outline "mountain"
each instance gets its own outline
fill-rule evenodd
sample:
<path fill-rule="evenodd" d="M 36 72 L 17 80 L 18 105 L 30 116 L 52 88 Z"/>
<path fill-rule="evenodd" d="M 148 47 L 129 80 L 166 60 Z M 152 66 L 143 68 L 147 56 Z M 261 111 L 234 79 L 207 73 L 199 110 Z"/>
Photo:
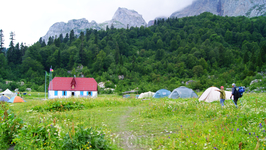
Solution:
<path fill-rule="evenodd" d="M 69 32 L 73 29 L 75 34 L 77 34 L 81 31 L 86 29 L 89 28 L 100 30 L 101 29 L 95 21 L 92 21 L 90 22 L 84 18 L 80 19 L 77 19 L 79 20 L 74 19 L 67 22 L 68 23 L 60 22 L 56 23 L 51 26 L 45 36 L 41 38 L 48 42 L 49 37 L 55 36 L 53 37 L 59 37 L 60 34 L 63 34 L 64 37 L 66 33 L 71 33 Z"/>
<path fill-rule="evenodd" d="M 224 16 L 243 16 L 252 17 L 264 15 L 266 14 L 266 1 L 264 0 L 196 0 L 190 5 L 183 9 L 184 10 L 174 12 L 170 17 L 173 18 L 182 18 L 182 17 L 198 15 L 204 12 L 210 12 L 217 15 Z"/>
<path fill-rule="evenodd" d="M 114 28 L 127 28 L 128 25 L 129 29 L 131 27 L 135 27 L 146 26 L 147 24 L 143 18 L 142 19 L 142 15 L 138 14 L 139 13 L 133 10 L 129 10 L 125 8 L 121 8 L 119 7 L 117 11 L 115 13 L 112 19 L 112 20 L 104 22 L 104 23 L 99 24 L 100 27 L 104 29 L 106 29 L 107 24 L 109 28 L 110 28 L 113 23 Z"/>
<path fill-rule="evenodd" d="M 88 28 L 96 29 L 97 30 L 101 30 L 101 29 L 105 30 L 107 25 L 108 25 L 109 29 L 113 24 L 114 28 L 120 28 L 135 27 L 146 26 L 147 24 L 140 14 L 133 10 L 129 10 L 125 8 L 121 8 L 119 7 L 117 11 L 115 13 L 112 19 L 112 20 L 102 23 L 98 24 L 94 21 L 90 22 L 84 18 L 80 19 L 74 19 L 67 22 L 68 23 L 60 22 L 56 23 L 51 26 L 45 36 L 41 37 L 46 41 L 44 42 L 48 42 L 49 37 L 59 37 L 60 34 L 63 34 L 64 37 L 66 33 L 70 33 L 70 32 L 73 28 L 75 35 L 79 34 L 81 31 L 85 31 Z"/>

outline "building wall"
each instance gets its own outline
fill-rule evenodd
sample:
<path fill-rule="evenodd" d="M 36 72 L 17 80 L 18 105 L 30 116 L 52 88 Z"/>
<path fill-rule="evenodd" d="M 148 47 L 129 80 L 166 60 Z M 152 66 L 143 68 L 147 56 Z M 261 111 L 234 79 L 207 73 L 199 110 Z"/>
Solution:
<path fill-rule="evenodd" d="M 98 94 L 97 91 L 83 91 L 83 96 L 79 95 L 81 94 L 81 91 L 66 91 L 66 95 L 63 95 L 63 91 L 57 91 L 57 96 L 55 96 L 55 91 L 51 90 L 49 91 L 48 92 L 48 97 L 49 99 L 58 98 L 67 98 L 72 96 L 72 92 L 74 92 L 74 97 L 97 97 Z M 88 95 L 88 92 L 91 92 L 91 95 Z"/>

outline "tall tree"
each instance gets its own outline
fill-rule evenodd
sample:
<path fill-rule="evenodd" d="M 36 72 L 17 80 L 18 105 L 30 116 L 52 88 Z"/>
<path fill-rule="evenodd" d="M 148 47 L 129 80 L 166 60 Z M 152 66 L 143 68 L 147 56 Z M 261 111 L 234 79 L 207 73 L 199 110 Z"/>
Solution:
<path fill-rule="evenodd" d="M 10 64 L 11 62 L 14 63 L 15 61 L 16 54 L 14 48 L 14 44 L 15 36 L 14 32 L 11 32 L 10 35 L 10 41 L 11 39 L 10 43 L 9 48 L 7 52 L 7 59 Z"/>
<path fill-rule="evenodd" d="M 69 40 L 69 34 L 67 32 L 66 35 L 64 39 L 64 43 L 67 43 Z"/>
<path fill-rule="evenodd" d="M 60 33 L 59 38 L 60 43 L 62 43 L 64 39 L 62 33 L 61 35 Z"/>
<path fill-rule="evenodd" d="M 79 37 L 81 41 L 80 45 L 79 54 L 79 61 L 83 66 L 87 65 L 86 62 L 86 58 L 84 48 L 84 32 L 81 32 L 80 35 L 80 37 Z"/>
<path fill-rule="evenodd" d="M 70 32 L 70 44 L 74 41 L 75 37 L 73 28 Z"/>
<path fill-rule="evenodd" d="M 48 41 L 48 45 L 52 45 L 54 41 L 53 37 L 49 37 Z"/>
<path fill-rule="evenodd" d="M 95 39 L 94 37 L 94 43 L 98 45 L 98 35 L 97 30 L 94 30 L 94 35 Z"/>
<path fill-rule="evenodd" d="M 86 40 L 87 42 L 90 38 L 91 32 L 92 34 L 92 29 L 86 29 Z"/>
<path fill-rule="evenodd" d="M 4 36 L 3 31 L 4 30 L 0 29 L 0 53 L 3 53 L 4 45 Z"/>

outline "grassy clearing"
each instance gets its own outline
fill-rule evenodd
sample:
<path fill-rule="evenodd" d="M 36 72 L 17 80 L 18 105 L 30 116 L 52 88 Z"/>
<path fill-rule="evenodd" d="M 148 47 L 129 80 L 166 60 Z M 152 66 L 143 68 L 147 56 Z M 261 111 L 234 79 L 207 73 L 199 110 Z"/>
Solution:
<path fill-rule="evenodd" d="M 120 96 L 114 95 L 103 95 L 95 99 L 77 98 L 52 100 L 40 100 L 39 95 L 45 95 L 34 93 L 29 98 L 25 96 L 26 103 L 14 104 L 9 104 L 10 109 L 27 124 L 36 124 L 41 121 L 45 121 L 49 124 L 56 122 L 56 125 L 60 127 L 61 134 L 65 134 L 72 131 L 72 126 L 78 127 L 80 124 L 85 128 L 93 127 L 103 131 L 106 135 L 106 139 L 113 145 L 117 145 L 112 148 L 117 150 L 118 147 L 139 149 L 209 149 L 239 149 L 240 146 L 243 149 L 262 149 L 266 147 L 266 135 L 265 131 L 266 121 L 266 95 L 262 93 L 258 94 L 245 94 L 240 103 L 237 109 L 230 99 L 225 102 L 226 107 L 222 109 L 219 102 L 209 103 L 200 102 L 196 99 L 179 99 L 175 100 L 166 98 L 146 100 L 142 101 L 138 99 L 125 99 Z M 44 107 L 53 103 L 50 101 L 59 101 L 78 102 L 85 107 L 79 110 L 49 111 L 38 112 L 32 109 L 37 106 Z"/>

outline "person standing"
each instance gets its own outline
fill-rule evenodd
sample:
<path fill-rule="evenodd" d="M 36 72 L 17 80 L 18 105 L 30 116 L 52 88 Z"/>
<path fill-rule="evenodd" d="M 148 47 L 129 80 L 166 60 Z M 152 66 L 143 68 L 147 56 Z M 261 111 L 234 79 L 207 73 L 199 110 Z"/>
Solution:
<path fill-rule="evenodd" d="M 225 98 L 225 94 L 224 87 L 223 86 L 219 87 L 222 89 L 220 90 L 215 90 L 219 92 L 220 92 L 220 103 L 223 109 Z"/>
<path fill-rule="evenodd" d="M 232 93 L 230 97 L 231 100 L 233 95 L 234 97 L 234 103 L 237 109 L 237 103 L 239 96 L 238 95 L 238 91 L 236 89 L 236 85 L 234 82 L 232 85 Z"/>

